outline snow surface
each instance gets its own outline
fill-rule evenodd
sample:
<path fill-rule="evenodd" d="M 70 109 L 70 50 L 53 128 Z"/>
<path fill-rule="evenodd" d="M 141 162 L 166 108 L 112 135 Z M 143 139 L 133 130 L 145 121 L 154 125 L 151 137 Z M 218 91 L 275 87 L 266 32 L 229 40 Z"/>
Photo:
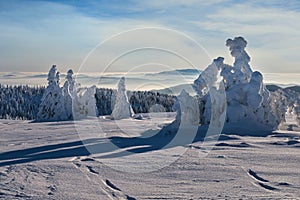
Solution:
<path fill-rule="evenodd" d="M 300 159 L 300 130 L 292 119 L 290 124 L 283 125 L 282 130 L 263 137 L 256 137 L 237 135 L 220 135 L 220 140 L 215 142 L 209 141 L 202 143 L 199 137 L 191 144 L 169 146 L 169 149 L 161 149 L 153 143 L 160 140 L 160 144 L 168 143 L 172 133 L 158 134 L 175 119 L 175 113 L 153 113 L 149 118 L 145 117 L 144 120 L 135 120 L 131 118 L 117 121 L 123 124 L 117 126 L 112 120 L 103 118 L 94 118 L 82 120 L 80 124 L 86 135 L 84 141 L 73 122 L 56 122 L 34 123 L 26 121 L 0 120 L 0 181 L 0 198 L 5 199 L 102 199 L 245 199 L 297 199 L 300 195 L 300 171 L 299 167 Z M 159 159 L 168 159 L 168 165 L 156 166 L 156 170 L 142 173 L 126 172 L 132 163 L 136 162 L 136 169 L 163 163 L 153 163 L 156 158 L 148 157 L 151 152 Z M 112 143 L 119 148 L 90 155 L 83 143 L 90 148 L 107 145 Z M 95 130 L 100 132 L 99 125 L 105 130 L 109 130 L 106 136 L 93 138 Z M 102 158 L 94 158 L 102 154 Z"/>

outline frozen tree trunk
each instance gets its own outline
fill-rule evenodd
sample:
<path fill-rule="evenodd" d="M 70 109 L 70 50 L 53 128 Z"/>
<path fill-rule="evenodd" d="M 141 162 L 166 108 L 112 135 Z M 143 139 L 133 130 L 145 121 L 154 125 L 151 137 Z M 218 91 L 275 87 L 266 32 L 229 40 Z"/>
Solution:
<path fill-rule="evenodd" d="M 129 102 L 128 97 L 126 93 L 125 84 L 125 77 L 122 77 L 119 82 L 118 84 L 118 88 L 116 98 L 116 102 L 113 110 L 111 115 L 113 119 L 120 120 L 118 119 L 123 119 L 133 117 L 134 113 L 132 108 Z"/>

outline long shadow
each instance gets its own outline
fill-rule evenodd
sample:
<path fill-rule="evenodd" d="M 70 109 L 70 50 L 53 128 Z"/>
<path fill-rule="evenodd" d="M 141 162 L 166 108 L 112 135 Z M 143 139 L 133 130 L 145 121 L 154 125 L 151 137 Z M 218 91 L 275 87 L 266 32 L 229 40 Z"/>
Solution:
<path fill-rule="evenodd" d="M 184 145 L 188 145 L 183 143 L 175 143 L 172 145 L 169 144 L 174 138 L 176 136 L 178 127 L 174 126 L 174 124 L 170 124 L 162 129 L 156 134 L 152 136 L 148 137 L 134 137 L 130 138 L 126 137 L 94 138 L 80 141 L 76 141 L 42 146 L 19 150 L 4 152 L 0 154 L 0 167 L 10 165 L 25 163 L 42 160 L 53 159 L 57 159 L 69 157 L 80 156 L 86 156 L 91 155 L 91 153 L 95 154 L 108 153 L 108 155 L 98 157 L 101 158 L 110 158 L 115 157 L 126 156 L 133 153 L 143 153 L 147 152 L 161 149 L 165 147 L 170 148 L 175 146 Z M 203 132 L 199 131 L 197 135 L 193 142 L 200 141 L 204 138 Z M 124 151 L 117 153 L 112 153 L 117 149 L 121 149 Z M 149 131 L 145 131 L 142 135 L 150 135 Z"/>
<path fill-rule="evenodd" d="M 0 154 L 0 160 L 3 162 L 0 162 L 0 167 L 3 166 L 18 164 L 31 162 L 34 161 L 50 159 L 56 159 L 75 156 L 86 156 L 91 155 L 83 145 L 82 141 L 73 141 L 75 142 L 61 143 L 62 144 L 49 145 L 14 151 L 6 152 Z"/>
<path fill-rule="evenodd" d="M 115 153 L 108 154 L 108 155 L 99 156 L 96 158 L 114 158 L 123 156 L 127 156 L 134 153 L 145 153 L 151 151 L 159 150 L 163 148 L 172 148 L 178 146 L 185 146 L 191 143 L 199 142 L 204 140 L 207 129 L 199 128 L 194 138 L 188 138 L 192 141 L 184 140 L 182 137 L 182 141 L 170 142 L 177 136 L 179 127 L 173 122 L 162 129 L 156 134 L 150 137 L 145 138 L 141 137 L 135 137 L 131 138 L 125 137 L 110 137 L 111 144 L 112 143 L 120 149 L 124 149 L 123 151 Z M 147 131 L 142 134 L 147 135 Z M 187 136 L 190 133 L 186 133 Z"/>

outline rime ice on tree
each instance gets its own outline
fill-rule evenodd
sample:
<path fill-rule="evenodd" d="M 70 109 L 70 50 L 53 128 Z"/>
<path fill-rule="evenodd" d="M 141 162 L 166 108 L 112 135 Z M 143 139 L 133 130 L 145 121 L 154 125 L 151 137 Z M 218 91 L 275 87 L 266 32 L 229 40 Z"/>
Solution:
<path fill-rule="evenodd" d="M 78 119 L 84 118 L 88 116 L 97 117 L 96 101 L 95 97 L 96 89 L 95 85 L 89 88 L 81 88 L 77 89 L 76 86 L 75 80 L 73 77 L 73 71 L 70 69 L 67 73 L 66 80 L 62 88 L 59 87 L 60 75 L 55 65 L 53 65 L 49 72 L 48 77 L 48 87 L 47 87 L 43 97 L 40 106 L 37 118 L 37 121 L 56 121 Z"/>
<path fill-rule="evenodd" d="M 236 37 L 232 40 L 233 39 L 228 39 L 226 42 L 226 46 L 230 48 L 231 54 L 235 59 L 234 65 L 233 66 L 234 70 L 233 73 L 235 76 L 234 78 L 236 79 L 237 83 L 245 83 L 249 82 L 252 74 L 252 71 L 249 64 L 250 60 L 250 57 L 245 50 L 245 48 L 247 45 L 247 41 L 242 37 Z"/>
<path fill-rule="evenodd" d="M 133 110 L 129 102 L 128 97 L 126 93 L 125 84 L 125 77 L 123 77 L 119 80 L 118 87 L 116 98 L 116 102 L 113 110 L 111 116 L 114 117 L 112 118 L 117 120 L 122 119 L 132 117 L 134 114 Z"/>
<path fill-rule="evenodd" d="M 68 70 L 65 83 L 64 84 L 62 90 L 63 88 L 64 103 L 65 101 L 66 114 L 68 118 L 69 119 L 73 119 L 72 108 L 72 104 L 73 100 L 76 95 L 75 84 L 75 80 L 73 77 L 73 70 L 71 69 L 69 70 Z"/>
<path fill-rule="evenodd" d="M 234 65 L 232 66 L 223 63 L 224 58 L 220 57 L 214 60 L 214 62 L 205 70 L 199 76 L 194 82 L 194 87 L 199 96 L 199 101 L 205 106 L 200 115 L 202 125 L 206 125 L 210 124 L 212 118 L 211 114 L 215 115 L 219 113 L 214 113 L 212 102 L 216 102 L 219 98 L 212 99 L 211 97 L 217 97 L 218 93 L 215 86 L 221 86 L 215 81 L 221 78 L 225 89 L 227 100 L 227 106 L 226 121 L 224 131 L 228 130 L 232 131 L 232 126 L 235 132 L 240 128 L 247 129 L 251 132 L 256 130 L 269 131 L 277 129 L 280 124 L 285 121 L 284 113 L 286 112 L 286 107 L 282 98 L 283 96 L 276 93 L 272 93 L 268 91 L 263 83 L 263 77 L 261 73 L 256 71 L 253 73 L 249 64 L 250 58 L 245 49 L 247 42 L 241 37 L 235 37 L 237 38 L 227 40 L 226 45 L 230 48 L 231 54 L 235 59 Z"/>
<path fill-rule="evenodd" d="M 40 105 L 39 111 L 37 115 L 37 121 L 54 121 L 67 120 L 68 118 L 65 107 L 64 98 L 62 93 L 62 89 L 59 86 L 59 72 L 57 72 L 57 70 L 56 65 L 53 65 L 48 74 L 48 85 L 42 98 L 42 102 Z"/>
<path fill-rule="evenodd" d="M 173 109 L 177 112 L 176 119 L 177 122 L 183 125 L 193 125 L 198 126 L 199 124 L 199 106 L 197 100 L 195 99 L 191 96 L 184 90 L 183 89 L 178 97 L 177 95 L 177 100 L 174 105 Z"/>
<path fill-rule="evenodd" d="M 82 88 L 78 89 L 76 96 L 74 97 L 73 104 L 73 113 L 74 119 L 79 119 L 84 118 L 88 116 L 95 117 L 97 116 L 96 101 L 95 96 L 96 90 L 96 86 L 91 86 L 93 87 L 86 88 Z"/>

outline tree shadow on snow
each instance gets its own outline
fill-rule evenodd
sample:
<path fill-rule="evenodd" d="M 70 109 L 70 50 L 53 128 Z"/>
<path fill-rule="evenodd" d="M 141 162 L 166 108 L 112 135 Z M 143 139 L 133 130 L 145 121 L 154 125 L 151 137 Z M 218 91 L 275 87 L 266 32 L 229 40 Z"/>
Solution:
<path fill-rule="evenodd" d="M 154 135 L 153 136 L 153 131 L 149 130 L 144 132 L 141 137 L 121 137 L 99 138 L 93 138 L 80 141 L 81 140 L 63 143 L 46 145 L 37 147 L 33 147 L 25 149 L 11 151 L 0 153 L 0 167 L 5 166 L 26 163 L 42 160 L 56 159 L 79 156 L 88 156 L 92 154 L 100 154 L 99 158 L 105 158 L 125 156 L 134 153 L 143 153 L 161 149 L 165 147 L 170 148 L 181 145 L 186 145 L 189 143 L 183 143 L 184 141 L 179 142 L 174 142 L 169 145 L 171 141 L 175 138 L 178 127 L 174 126 L 174 122 L 170 125 L 166 126 Z M 201 130 L 193 142 L 202 140 L 205 136 L 202 136 L 203 132 Z M 116 150 L 122 150 L 121 153 L 112 153 Z M 107 156 L 100 156 L 104 153 Z"/>
<path fill-rule="evenodd" d="M 141 137 L 120 137 L 98 138 L 94 138 L 63 143 L 47 145 L 0 153 L 0 167 L 3 166 L 25 163 L 42 160 L 56 159 L 79 156 L 87 156 L 91 155 L 97 158 L 103 159 L 108 158 L 112 158 L 126 156 L 133 154 L 144 153 L 159 150 L 165 148 L 172 148 L 178 146 L 182 146 L 186 147 L 192 143 L 200 142 L 203 141 L 206 135 L 207 128 L 201 126 L 197 129 L 197 133 L 192 136 L 186 136 L 189 134 L 189 128 L 184 131 L 178 131 L 178 125 L 174 122 L 164 127 L 158 132 L 156 134 L 151 130 L 143 132 Z M 213 140 L 232 140 L 239 139 L 231 136 L 221 135 L 217 134 Z"/>

